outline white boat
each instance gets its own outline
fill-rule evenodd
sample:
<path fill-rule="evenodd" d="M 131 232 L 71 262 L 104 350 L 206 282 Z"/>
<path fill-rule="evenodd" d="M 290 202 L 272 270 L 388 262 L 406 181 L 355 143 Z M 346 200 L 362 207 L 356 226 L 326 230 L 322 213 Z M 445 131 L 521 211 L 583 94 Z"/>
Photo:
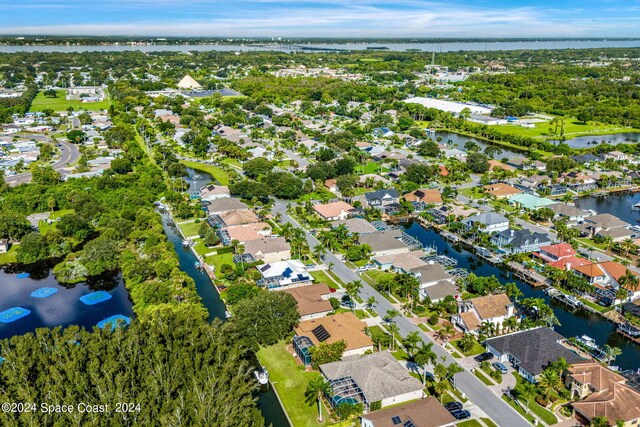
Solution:
<path fill-rule="evenodd" d="M 586 335 L 582 335 L 579 339 L 584 345 L 592 349 L 596 349 L 600 350 L 594 339 Z"/>
<path fill-rule="evenodd" d="M 632 206 L 632 210 L 640 210 L 640 202 L 638 202 Z"/>
<path fill-rule="evenodd" d="M 269 376 L 267 370 L 264 368 L 260 368 L 255 370 L 254 371 L 254 375 L 258 381 L 261 385 L 265 385 L 268 384 L 269 380 Z"/>
<path fill-rule="evenodd" d="M 225 318 L 229 319 L 230 318 L 232 317 L 232 313 L 230 311 L 226 310 L 225 311 Z"/>

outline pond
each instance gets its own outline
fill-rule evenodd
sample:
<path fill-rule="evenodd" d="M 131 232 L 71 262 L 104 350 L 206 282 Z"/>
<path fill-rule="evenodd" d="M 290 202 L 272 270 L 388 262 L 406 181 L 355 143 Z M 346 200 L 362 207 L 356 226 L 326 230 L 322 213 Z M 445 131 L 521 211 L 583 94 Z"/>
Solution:
<path fill-rule="evenodd" d="M 640 139 L 640 133 L 636 132 L 625 132 L 627 133 L 607 134 L 603 135 L 581 136 L 565 140 L 564 142 L 572 148 L 585 148 L 594 147 L 603 143 L 614 145 L 621 143 L 637 143 Z M 557 140 L 553 140 L 549 142 L 557 143 Z"/>
<path fill-rule="evenodd" d="M 90 329 L 99 322 L 113 315 L 121 314 L 129 317 L 133 316 L 132 305 L 128 293 L 120 276 L 102 276 L 98 278 L 93 278 L 89 281 L 65 287 L 58 283 L 49 268 L 40 266 L 31 268 L 28 272 L 30 277 L 20 278 L 25 271 L 18 267 L 4 267 L 0 272 L 0 290 L 2 297 L 0 304 L 0 312 L 13 307 L 22 307 L 30 311 L 30 314 L 11 323 L 0 323 L 0 338 L 8 338 L 15 335 L 20 335 L 33 331 L 37 328 L 76 325 Z M 91 305 L 81 302 L 80 298 L 90 293 L 101 290 L 106 292 L 112 297 L 108 300 Z M 56 289 L 55 293 L 43 298 L 36 298 L 30 293 L 42 288 Z"/>
<path fill-rule="evenodd" d="M 638 225 L 638 219 L 640 219 L 640 211 L 636 210 L 632 210 L 632 206 L 640 201 L 640 193 L 623 192 L 621 193 L 615 193 L 602 196 L 589 196 L 576 198 L 574 202 L 576 207 L 585 210 L 592 210 L 601 213 L 607 213 L 615 216 L 632 225 Z"/>
<path fill-rule="evenodd" d="M 484 152 L 485 148 L 490 145 L 500 149 L 501 151 L 493 156 L 494 159 L 499 160 L 505 158 L 510 159 L 523 157 L 525 154 L 509 150 L 498 145 L 489 144 L 488 142 L 471 137 L 466 136 L 451 132 L 441 131 L 437 131 L 434 140 L 439 137 L 442 138 L 440 143 L 447 144 L 449 148 L 457 148 L 461 150 L 466 151 L 464 147 L 468 141 L 472 141 L 480 147 L 480 151 Z M 451 141 L 450 145 L 447 141 Z"/>
<path fill-rule="evenodd" d="M 615 331 L 615 325 L 605 320 L 598 315 L 582 310 L 570 311 L 564 305 L 552 300 L 540 289 L 536 289 L 520 281 L 509 271 L 487 263 L 481 260 L 473 254 L 463 249 L 454 247 L 433 230 L 426 229 L 417 223 L 413 223 L 405 229 L 408 234 L 415 237 L 424 245 L 436 247 L 439 254 L 444 254 L 456 259 L 458 263 L 458 267 L 467 269 L 478 276 L 496 276 L 502 283 L 515 282 L 525 297 L 543 298 L 552 308 L 561 325 L 553 328 L 559 333 L 568 338 L 583 335 L 587 335 L 596 340 L 597 344 L 602 347 L 606 344 L 622 349 L 622 355 L 617 358 L 614 364 L 618 366 L 623 370 L 640 368 L 640 347 L 623 337 Z"/>

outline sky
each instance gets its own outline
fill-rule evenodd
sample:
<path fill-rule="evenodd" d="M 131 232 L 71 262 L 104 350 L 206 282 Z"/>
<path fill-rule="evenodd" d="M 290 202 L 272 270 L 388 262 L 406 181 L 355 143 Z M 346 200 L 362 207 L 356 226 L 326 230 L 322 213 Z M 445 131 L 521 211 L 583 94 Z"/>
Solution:
<path fill-rule="evenodd" d="M 95 35 L 248 37 L 462 37 L 476 38 L 497 37 L 640 37 L 640 0 L 362 0 L 17 0 L 0 0 L 0 34 Z"/>

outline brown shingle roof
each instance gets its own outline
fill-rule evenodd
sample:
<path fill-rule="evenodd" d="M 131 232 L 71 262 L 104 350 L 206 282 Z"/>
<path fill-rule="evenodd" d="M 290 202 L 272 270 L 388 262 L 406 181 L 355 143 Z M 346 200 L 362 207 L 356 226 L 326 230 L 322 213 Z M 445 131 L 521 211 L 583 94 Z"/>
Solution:
<path fill-rule="evenodd" d="M 332 307 L 329 301 L 322 298 L 322 296 L 330 294 L 330 290 L 326 284 L 315 284 L 311 285 L 287 289 L 282 289 L 283 292 L 286 292 L 292 295 L 298 304 L 298 311 L 301 316 L 303 316 L 332 311 Z"/>
<path fill-rule="evenodd" d="M 506 294 L 502 293 L 503 294 L 488 295 L 467 300 L 472 303 L 478 312 L 482 320 L 502 316 L 506 316 L 508 313 L 507 306 L 512 303 Z"/>
<path fill-rule="evenodd" d="M 366 324 L 360 320 L 352 312 L 347 312 L 330 316 L 301 322 L 295 329 L 295 333 L 299 336 L 306 336 L 311 339 L 314 345 L 319 345 L 320 343 L 312 331 L 319 326 L 323 326 L 329 334 L 329 338 L 323 341 L 327 343 L 334 343 L 343 340 L 347 343 L 346 351 L 374 345 L 372 341 L 364 332 Z"/>
<path fill-rule="evenodd" d="M 611 388 L 601 391 L 593 393 L 583 400 L 572 404 L 575 410 L 590 420 L 596 417 L 606 417 L 613 424 L 618 420 L 622 420 L 626 422 L 640 418 L 640 393 L 621 383 L 613 382 Z"/>
<path fill-rule="evenodd" d="M 400 417 L 401 425 L 410 419 L 415 426 L 424 427 L 441 427 L 451 425 L 457 420 L 442 406 L 436 398 L 429 396 L 429 397 L 406 404 L 372 412 L 362 416 L 362 418 L 371 421 L 375 427 L 399 427 L 392 420 L 393 417 Z"/>

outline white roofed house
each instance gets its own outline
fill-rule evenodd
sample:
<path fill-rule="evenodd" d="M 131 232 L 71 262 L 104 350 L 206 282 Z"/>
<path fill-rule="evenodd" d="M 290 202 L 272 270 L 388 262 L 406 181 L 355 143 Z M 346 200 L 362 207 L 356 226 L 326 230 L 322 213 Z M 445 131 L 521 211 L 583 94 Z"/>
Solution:
<path fill-rule="evenodd" d="M 308 273 L 304 264 L 298 260 L 285 260 L 264 264 L 258 268 L 262 276 L 257 282 L 257 284 L 271 290 L 281 287 L 288 286 L 300 286 L 312 283 L 313 277 Z"/>
<path fill-rule="evenodd" d="M 467 229 L 471 229 L 476 225 L 480 231 L 487 233 L 499 232 L 507 230 L 509 227 L 509 220 L 505 217 L 494 212 L 485 212 L 473 216 L 463 220 L 463 223 Z"/>

